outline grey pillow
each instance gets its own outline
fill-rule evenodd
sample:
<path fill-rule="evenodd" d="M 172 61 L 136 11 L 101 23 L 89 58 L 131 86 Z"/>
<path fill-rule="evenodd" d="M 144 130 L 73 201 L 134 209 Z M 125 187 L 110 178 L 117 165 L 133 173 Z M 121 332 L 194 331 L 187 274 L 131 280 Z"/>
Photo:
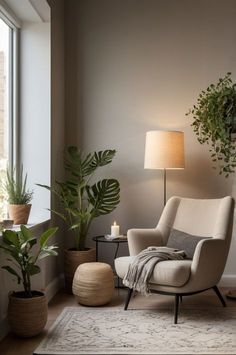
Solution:
<path fill-rule="evenodd" d="M 172 248 L 174 248 L 180 250 L 184 250 L 188 259 L 192 259 L 194 254 L 195 249 L 199 241 L 200 241 L 204 239 L 210 239 L 207 237 L 201 237 L 192 235 L 178 230 L 172 229 L 169 236 L 168 241 L 166 246 Z"/>

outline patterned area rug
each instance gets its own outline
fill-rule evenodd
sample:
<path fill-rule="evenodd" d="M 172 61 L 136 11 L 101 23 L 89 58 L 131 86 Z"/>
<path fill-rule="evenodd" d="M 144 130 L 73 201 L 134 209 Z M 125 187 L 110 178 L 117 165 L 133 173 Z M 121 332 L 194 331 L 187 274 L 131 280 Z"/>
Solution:
<path fill-rule="evenodd" d="M 62 355 L 107 354 L 236 354 L 236 310 L 231 308 L 193 309 L 181 309 L 179 317 L 179 324 L 173 325 L 173 314 L 172 310 L 160 309 L 162 310 L 131 310 L 125 311 L 118 309 L 107 308 L 103 309 L 66 307 L 57 319 L 46 337 L 35 351 L 34 354 Z"/>

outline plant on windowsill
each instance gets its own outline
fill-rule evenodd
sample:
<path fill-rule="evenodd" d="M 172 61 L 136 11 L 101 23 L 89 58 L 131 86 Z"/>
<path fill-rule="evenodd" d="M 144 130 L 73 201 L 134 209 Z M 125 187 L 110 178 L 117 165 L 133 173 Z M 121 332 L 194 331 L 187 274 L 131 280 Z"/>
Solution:
<path fill-rule="evenodd" d="M 6 182 L 4 186 L 6 192 L 8 197 L 8 210 L 9 216 L 14 222 L 14 224 L 27 224 L 31 208 L 31 204 L 30 203 L 32 199 L 33 195 L 33 191 L 28 190 L 26 186 L 27 186 L 27 174 L 23 178 L 23 167 L 22 165 L 18 177 L 15 173 L 15 169 L 10 170 L 9 168 L 7 169 Z"/>
<path fill-rule="evenodd" d="M 65 283 L 67 291 L 71 293 L 73 277 L 76 269 L 81 263 L 95 261 L 96 257 L 96 252 L 94 248 L 90 249 L 86 248 L 86 240 L 91 223 L 93 219 L 111 212 L 116 208 L 120 200 L 120 187 L 119 182 L 115 179 L 103 179 L 91 185 L 90 181 L 97 169 L 111 163 L 113 158 L 116 154 L 116 150 L 107 150 L 91 153 L 85 155 L 74 146 L 69 146 L 65 153 L 65 169 L 68 175 L 65 182 L 56 182 L 56 187 L 51 187 L 39 184 L 39 186 L 43 187 L 54 193 L 60 202 L 62 208 L 62 212 L 53 210 L 51 211 L 63 219 L 74 236 L 74 248 L 65 251 Z"/>
<path fill-rule="evenodd" d="M 193 123 L 191 124 L 200 144 L 206 144 L 210 145 L 210 150 L 211 158 L 214 164 L 214 169 L 218 164 L 219 174 L 224 174 L 226 178 L 235 171 L 236 165 L 236 147 L 235 142 L 232 138 L 232 133 L 236 133 L 236 83 L 233 83 L 231 77 L 231 73 L 227 73 L 223 79 L 219 79 L 218 83 L 210 85 L 206 90 L 201 92 L 197 100 L 197 103 L 185 114 L 193 116 Z"/>
<path fill-rule="evenodd" d="M 10 258 L 6 258 L 9 264 L 1 267 L 17 278 L 18 284 L 23 284 L 23 291 L 9 293 L 8 318 L 12 331 L 17 335 L 23 337 L 30 337 L 39 333 L 45 326 L 47 319 L 47 303 L 46 296 L 41 292 L 32 290 L 31 285 L 31 277 L 41 272 L 38 261 L 49 256 L 57 256 L 56 245 L 48 245 L 48 241 L 56 232 L 58 228 L 48 228 L 39 238 L 39 242 L 37 246 L 37 238 L 33 235 L 32 231 L 22 224 L 20 227 L 20 232 L 9 230 L 3 231 L 2 241 L 0 247 Z"/>

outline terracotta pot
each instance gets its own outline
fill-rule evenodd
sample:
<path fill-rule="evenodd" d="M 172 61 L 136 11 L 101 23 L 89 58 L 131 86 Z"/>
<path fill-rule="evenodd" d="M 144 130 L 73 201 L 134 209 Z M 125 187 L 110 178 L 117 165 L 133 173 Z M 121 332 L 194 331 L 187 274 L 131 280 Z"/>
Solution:
<path fill-rule="evenodd" d="M 79 251 L 71 249 L 65 250 L 64 263 L 65 284 L 65 288 L 68 293 L 72 294 L 72 284 L 74 275 L 77 268 L 80 265 L 87 262 L 95 262 L 96 260 L 96 248 L 92 248 L 84 251 Z"/>
<path fill-rule="evenodd" d="M 9 204 L 8 207 L 8 211 L 10 219 L 14 220 L 14 224 L 27 224 L 32 204 L 20 205 Z"/>
<path fill-rule="evenodd" d="M 9 324 L 13 333 L 21 337 L 31 337 L 36 335 L 42 331 L 46 324 L 48 311 L 47 308 L 47 302 L 46 297 L 42 292 L 32 291 L 33 297 L 31 298 L 26 298 L 22 297 L 24 292 L 18 292 L 9 294 L 8 317 Z"/>

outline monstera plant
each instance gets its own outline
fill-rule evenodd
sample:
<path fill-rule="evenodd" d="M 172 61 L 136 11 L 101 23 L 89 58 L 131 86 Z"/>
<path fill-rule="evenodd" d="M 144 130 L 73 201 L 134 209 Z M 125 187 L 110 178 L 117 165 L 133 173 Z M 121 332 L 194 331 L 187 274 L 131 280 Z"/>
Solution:
<path fill-rule="evenodd" d="M 236 163 L 236 148 L 235 141 L 232 137 L 232 133 L 236 133 L 236 83 L 233 83 L 231 77 L 231 73 L 227 73 L 224 78 L 220 78 L 216 84 L 212 84 L 200 93 L 196 103 L 189 111 L 186 115 L 191 115 L 193 118 L 192 126 L 197 136 L 198 141 L 202 144 L 208 144 L 212 160 L 214 164 L 214 168 L 218 167 L 219 173 L 225 175 L 227 177 L 235 171 Z"/>
<path fill-rule="evenodd" d="M 89 250 L 86 249 L 86 239 L 91 223 L 93 219 L 111 212 L 116 208 L 119 202 L 120 185 L 116 179 L 103 179 L 94 183 L 91 182 L 94 174 L 98 168 L 102 167 L 112 162 L 112 160 L 116 153 L 116 150 L 107 150 L 90 153 L 86 155 L 75 146 L 71 146 L 66 149 L 65 156 L 65 167 L 67 178 L 64 182 L 56 182 L 54 187 L 39 185 L 49 190 L 56 195 L 60 202 L 62 209 L 51 211 L 62 218 L 67 225 L 69 230 L 73 232 L 75 239 L 75 247 L 65 252 L 65 265 L 66 287 L 71 291 L 71 285 L 75 269 L 81 262 L 90 261 L 95 261 L 95 249 Z M 76 254 L 76 251 L 82 251 L 83 254 Z M 84 258 L 86 252 L 88 257 Z"/>
<path fill-rule="evenodd" d="M 112 179 L 104 179 L 90 185 L 91 178 L 97 169 L 110 163 L 116 152 L 115 150 L 108 150 L 91 153 L 85 155 L 73 146 L 69 146 L 66 152 L 65 166 L 68 176 L 65 182 L 56 182 L 56 187 L 52 187 L 39 185 L 48 189 L 57 196 L 63 209 L 63 212 L 51 210 L 62 218 L 74 233 L 75 239 L 75 246 L 76 250 L 85 250 L 85 243 L 89 228 L 93 219 L 101 215 L 105 215 L 113 211 L 119 203 L 119 195 L 120 189 L 118 180 Z"/>

